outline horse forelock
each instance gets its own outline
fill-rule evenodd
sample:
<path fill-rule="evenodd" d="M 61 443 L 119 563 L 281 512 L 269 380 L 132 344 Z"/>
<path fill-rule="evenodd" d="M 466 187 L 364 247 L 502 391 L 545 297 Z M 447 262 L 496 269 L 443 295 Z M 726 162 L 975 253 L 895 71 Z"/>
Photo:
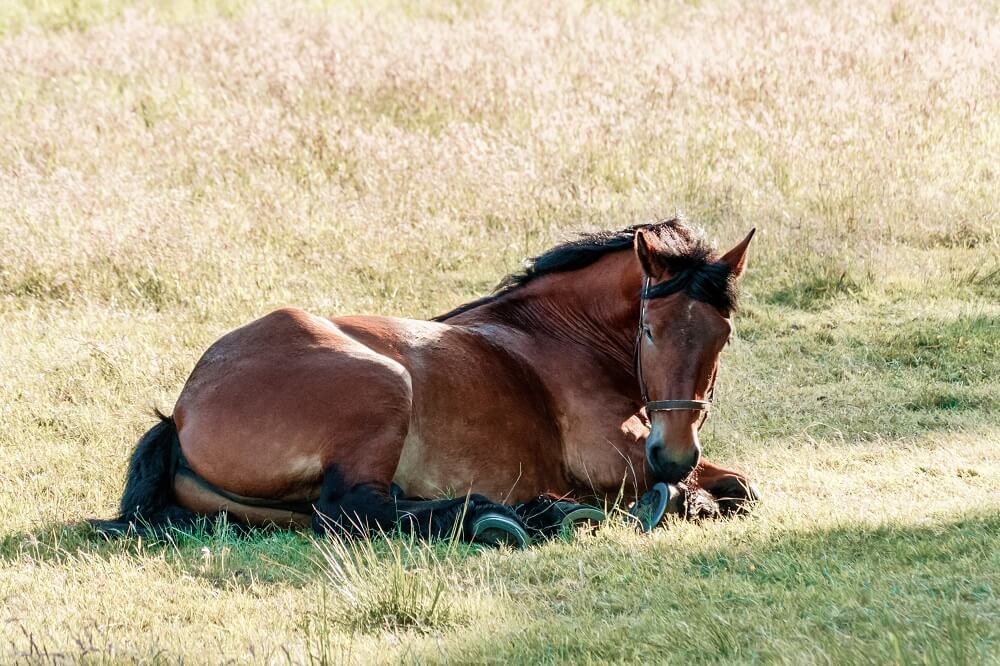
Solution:
<path fill-rule="evenodd" d="M 736 308 L 738 299 L 738 288 L 730 266 L 720 261 L 714 260 L 700 264 L 670 270 L 672 276 L 667 280 L 651 287 L 643 293 L 643 297 L 649 299 L 663 298 L 676 293 L 683 293 L 692 299 L 706 303 L 726 313 L 732 312 Z"/>

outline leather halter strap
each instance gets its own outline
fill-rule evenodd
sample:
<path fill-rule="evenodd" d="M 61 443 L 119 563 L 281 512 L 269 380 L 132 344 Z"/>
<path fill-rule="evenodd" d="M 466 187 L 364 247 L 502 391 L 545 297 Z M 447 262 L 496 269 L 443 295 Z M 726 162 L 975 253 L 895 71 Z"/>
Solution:
<path fill-rule="evenodd" d="M 715 379 L 713 375 L 709 393 L 709 400 L 657 400 L 649 401 L 642 372 L 641 351 L 642 335 L 646 327 L 645 319 L 646 303 L 646 297 L 649 287 L 650 279 L 648 275 L 644 279 L 643 287 L 640 293 L 640 308 L 639 325 L 636 337 L 635 356 L 636 373 L 641 395 L 647 414 L 654 411 L 682 411 L 687 410 L 704 412 L 702 419 L 702 424 L 710 409 Z"/>
<path fill-rule="evenodd" d="M 647 412 L 654 411 L 678 411 L 683 410 L 710 411 L 711 402 L 700 400 L 658 400 L 656 401 L 646 401 L 645 405 Z"/>

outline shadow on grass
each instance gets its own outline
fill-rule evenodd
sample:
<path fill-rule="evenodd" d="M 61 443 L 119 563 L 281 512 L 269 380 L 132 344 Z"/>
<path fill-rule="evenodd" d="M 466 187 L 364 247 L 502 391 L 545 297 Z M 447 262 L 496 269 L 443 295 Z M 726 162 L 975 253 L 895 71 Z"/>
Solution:
<path fill-rule="evenodd" d="M 729 542 L 705 549 L 675 548 L 667 530 L 650 548 L 626 549 L 598 541 L 583 555 L 578 549 L 556 548 L 531 561 L 509 559 L 497 574 L 507 581 L 518 581 L 516 598 L 527 611 L 488 635 L 458 632 L 432 645 L 413 644 L 412 659 L 469 663 L 675 662 L 680 663 L 981 663 L 996 659 L 1000 646 L 1000 512 L 965 517 L 931 526 L 852 526 L 810 531 L 768 531 L 764 525 L 758 534 L 720 534 Z"/>
<path fill-rule="evenodd" d="M 0 537 L 0 565 L 21 559 L 58 564 L 91 557 L 107 560 L 124 557 L 139 560 L 152 557 L 165 559 L 178 573 L 201 579 L 218 588 L 227 589 L 241 588 L 251 584 L 277 583 L 301 587 L 327 574 L 323 554 L 329 550 L 329 542 L 317 549 L 313 532 L 282 529 L 237 529 L 221 520 L 213 524 L 205 522 L 192 529 L 178 529 L 154 540 L 133 535 L 107 538 L 85 522 L 70 524 L 51 523 L 30 531 L 17 532 Z M 370 559 L 382 556 L 389 557 L 407 542 L 407 538 L 388 537 L 366 540 L 358 546 Z M 482 546 L 443 539 L 434 542 L 430 549 L 438 557 L 464 558 L 481 550 Z"/>
<path fill-rule="evenodd" d="M 303 585 L 315 578 L 320 567 L 310 534 L 282 529 L 238 531 L 223 522 L 212 526 L 206 524 L 191 530 L 178 530 L 161 539 L 151 540 L 134 536 L 108 538 L 97 532 L 87 523 L 63 524 L 51 523 L 30 531 L 17 532 L 0 537 L 0 564 L 26 558 L 38 562 L 60 563 L 88 557 L 108 559 L 119 557 L 147 558 L 163 557 L 180 572 L 204 579 L 216 586 L 230 588 L 252 583 L 277 583 Z"/>
<path fill-rule="evenodd" d="M 648 539 L 613 530 L 572 543 L 556 543 L 455 569 L 457 590 L 465 590 L 463 580 L 489 569 L 489 584 L 475 589 L 496 606 L 464 622 L 432 629 L 428 634 L 380 629 L 354 629 L 382 644 L 402 647 L 401 661 L 477 663 L 685 662 L 698 663 L 988 663 L 1000 646 L 1000 511 L 945 519 L 929 525 L 850 525 L 816 530 L 789 530 L 757 521 L 707 526 L 672 525 Z M 246 539 L 186 536 L 156 552 L 178 558 L 179 570 L 209 579 L 211 574 L 197 569 L 202 548 L 232 547 L 236 564 L 217 570 L 218 579 L 233 585 L 236 569 L 265 554 L 293 559 L 312 553 L 310 541 L 289 532 L 277 532 Z M 125 552 L 149 556 L 134 539 L 100 544 L 70 529 L 58 538 L 42 532 L 33 535 L 64 558 Z M 287 582 L 315 580 L 324 574 L 314 559 L 299 567 L 285 559 L 282 570 L 259 570 L 257 575 Z M 322 622 L 310 628 L 306 639 L 323 655 L 342 641 L 344 628 Z M 363 578 L 381 591 L 381 565 L 391 568 L 396 550 L 385 554 L 374 551 Z M 3 538 L 4 558 L 14 550 L 30 555 L 39 545 L 26 545 L 24 534 Z M 465 551 L 447 557 L 465 558 Z"/>

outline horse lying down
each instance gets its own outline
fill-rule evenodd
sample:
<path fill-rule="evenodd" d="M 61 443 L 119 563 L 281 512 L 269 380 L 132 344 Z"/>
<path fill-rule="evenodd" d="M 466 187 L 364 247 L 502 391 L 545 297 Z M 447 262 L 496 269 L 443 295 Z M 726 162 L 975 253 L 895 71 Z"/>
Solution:
<path fill-rule="evenodd" d="M 522 545 L 576 522 L 600 520 L 595 506 L 544 498 L 575 497 L 603 506 L 628 490 L 647 529 L 665 512 L 732 515 L 747 512 L 760 496 L 746 476 L 703 459 L 698 434 L 710 407 L 720 356 L 732 333 L 731 316 L 753 231 L 727 253 L 718 255 L 697 231 L 677 220 L 578 237 L 528 261 L 526 270 L 506 277 L 493 293 L 428 321 L 372 316 L 323 318 L 297 309 L 280 309 L 223 336 L 204 353 L 183 388 L 173 412 L 144 435 L 133 452 L 118 518 L 92 523 L 105 533 L 155 532 L 225 512 L 232 521 L 247 525 L 310 526 L 319 531 L 400 530 L 426 538 L 449 536 L 457 530 L 466 540 Z"/>

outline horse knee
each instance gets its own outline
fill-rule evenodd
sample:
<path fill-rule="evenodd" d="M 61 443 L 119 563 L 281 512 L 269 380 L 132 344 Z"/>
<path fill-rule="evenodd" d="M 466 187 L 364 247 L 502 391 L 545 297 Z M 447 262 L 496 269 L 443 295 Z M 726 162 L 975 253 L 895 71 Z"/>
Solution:
<path fill-rule="evenodd" d="M 374 529 L 389 530 L 395 522 L 395 513 L 388 495 L 388 487 L 384 491 L 372 484 L 349 484 L 341 471 L 336 465 L 332 465 L 325 471 L 312 522 L 313 530 L 322 534 L 333 531 L 355 535 L 365 534 Z"/>

